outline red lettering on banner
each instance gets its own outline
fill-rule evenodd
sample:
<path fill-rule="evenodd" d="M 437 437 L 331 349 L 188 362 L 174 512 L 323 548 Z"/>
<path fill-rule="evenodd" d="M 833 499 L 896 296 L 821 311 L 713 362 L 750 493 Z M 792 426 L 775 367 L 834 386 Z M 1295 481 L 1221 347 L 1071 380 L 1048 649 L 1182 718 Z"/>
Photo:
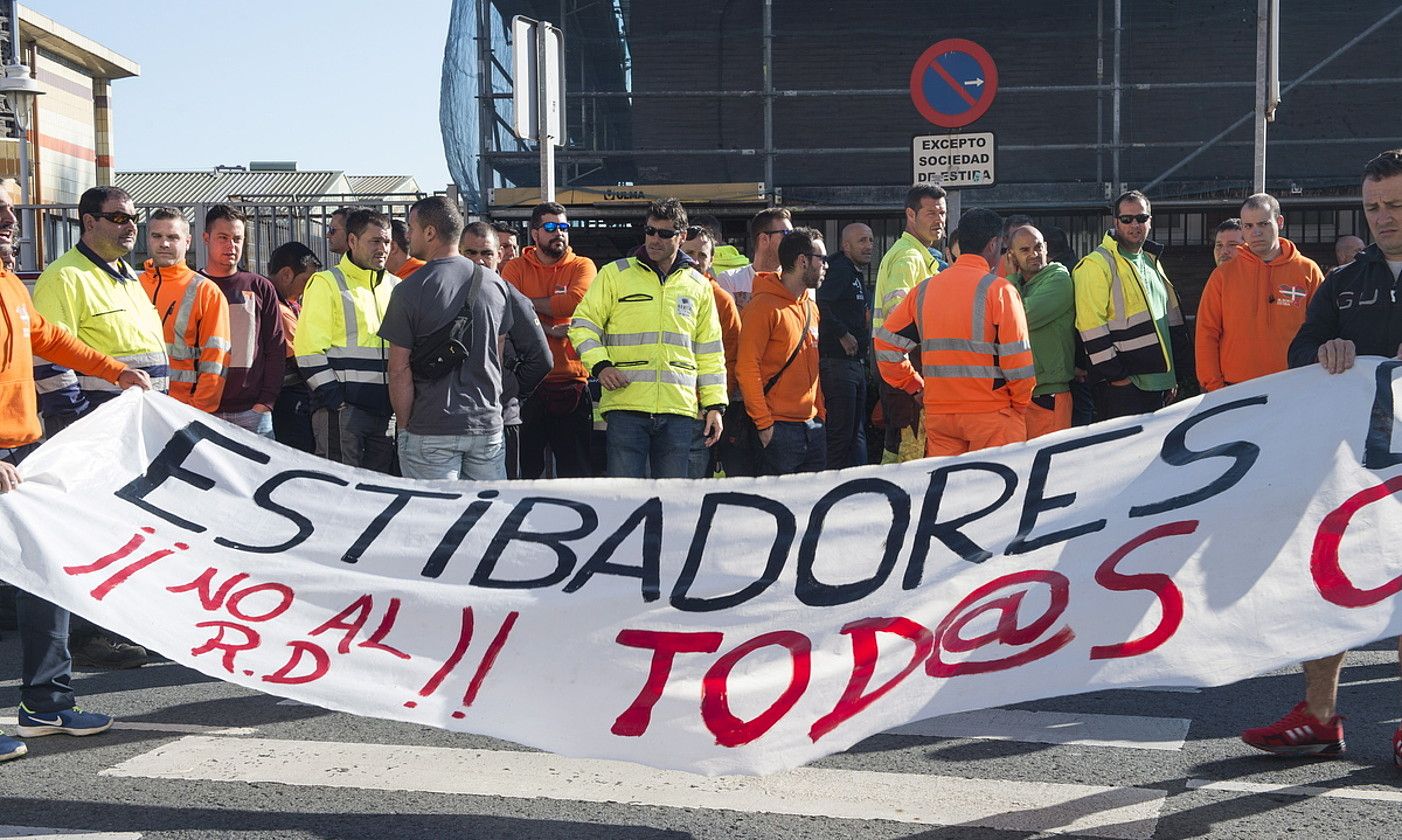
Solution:
<path fill-rule="evenodd" d="M 126 558 L 136 551 L 145 541 L 145 535 L 154 535 L 155 530 L 148 526 L 144 526 L 125 544 L 114 552 L 104 556 L 89 564 L 68 566 L 63 567 L 64 572 L 72 576 L 91 573 L 105 568 L 113 563 Z"/>
<path fill-rule="evenodd" d="M 475 700 L 483 681 L 492 668 L 512 629 L 519 615 L 518 611 L 512 611 L 508 615 L 490 644 L 471 680 L 462 700 L 463 707 L 470 707 Z M 451 716 L 459 718 L 463 717 L 464 713 L 456 710 Z"/>
<path fill-rule="evenodd" d="M 173 544 L 173 548 L 154 551 L 123 567 L 90 591 L 90 595 L 96 600 L 101 601 L 117 587 L 124 583 L 138 572 L 166 557 L 190 547 L 184 543 L 178 542 Z M 154 535 L 154 528 L 144 527 L 117 551 L 106 555 L 89 564 L 63 567 L 66 574 L 76 576 L 100 571 L 130 556 L 142 546 L 146 539 L 144 535 Z"/>
<path fill-rule="evenodd" d="M 946 662 L 941 652 L 967 653 L 995 642 L 1005 647 L 1023 647 L 1039 639 L 1064 612 L 1069 600 L 1069 580 L 1058 572 L 1039 570 L 1024 570 L 996 578 L 975 589 L 948 613 L 935 630 L 933 650 L 926 664 L 926 671 L 930 676 L 942 678 L 1007 670 L 1047 656 L 1068 644 L 1075 636 L 1068 625 L 1042 642 L 998 659 Z M 1034 584 L 1047 587 L 1050 602 L 1043 614 L 1025 626 L 1018 625 L 1019 611 L 1029 589 L 1023 588 Z M 1001 614 L 994 629 L 973 639 L 965 639 L 959 634 L 971 621 L 987 612 L 996 610 Z M 989 595 L 1005 589 L 1013 589 L 1012 593 L 991 601 L 983 602 Z"/>
<path fill-rule="evenodd" d="M 261 641 L 259 634 L 253 629 L 237 623 L 222 621 L 197 622 L 196 628 L 216 627 L 216 634 L 203 644 L 191 649 L 191 656 L 198 656 L 217 650 L 222 652 L 221 664 L 226 671 L 232 675 L 235 671 L 235 659 L 238 653 L 257 648 Z M 225 641 L 226 633 L 241 632 L 244 638 L 241 642 Z"/>
<path fill-rule="evenodd" d="M 653 651 L 648 675 L 642 688 L 632 704 L 618 716 L 611 728 L 613 734 L 626 737 L 642 736 L 648 728 L 652 709 L 661 696 L 669 678 L 675 657 L 678 653 L 714 653 L 723 641 L 722 632 L 677 632 L 625 629 L 619 632 L 616 641 L 619 645 Z"/>
<path fill-rule="evenodd" d="M 369 593 L 358 598 L 336 615 L 308 633 L 309 636 L 315 636 L 331 630 L 339 630 L 346 631 L 337 645 L 337 653 L 348 654 L 353 640 L 367 621 L 373 606 L 373 598 Z"/>
<path fill-rule="evenodd" d="M 270 582 L 242 588 L 229 596 L 225 606 L 228 612 L 235 617 L 255 623 L 268 621 L 280 615 L 289 609 L 295 599 L 294 591 L 285 584 Z M 279 599 L 274 605 L 261 614 L 251 614 L 239 608 L 243 599 L 262 592 L 275 592 Z"/>
<path fill-rule="evenodd" d="M 444 662 L 418 691 L 418 696 L 426 698 L 438 690 L 446 679 L 461 662 L 471 642 L 474 631 L 473 609 L 469 606 L 463 609 L 459 636 L 453 650 Z M 474 702 L 484 680 L 493 667 L 519 616 L 519 611 L 510 611 L 498 631 L 489 644 L 462 698 L 462 705 L 466 708 Z M 452 718 L 462 719 L 467 715 L 460 709 L 451 714 Z M 408 700 L 403 705 L 407 708 L 416 708 L 418 700 Z"/>
<path fill-rule="evenodd" d="M 833 710 L 814 723 L 809 732 L 810 739 L 815 742 L 883 696 L 906 678 L 931 654 L 935 638 L 929 629 L 904 617 L 873 617 L 850 622 L 840 632 L 851 637 L 853 652 L 853 671 L 847 686 Z M 865 692 L 874 672 L 879 653 L 875 634 L 884 632 L 899 636 L 913 643 L 912 656 L 901 672 L 871 692 Z"/>
<path fill-rule="evenodd" d="M 1162 613 L 1159 624 L 1151 631 L 1140 638 L 1117 644 L 1091 647 L 1089 659 L 1093 660 L 1139 656 L 1156 649 L 1172 637 L 1181 624 L 1184 613 L 1184 601 L 1181 591 L 1168 575 L 1159 573 L 1123 574 L 1115 570 L 1115 566 L 1134 550 L 1147 543 L 1163 537 L 1195 533 L 1199 522 L 1191 520 L 1163 524 L 1135 537 L 1112 553 L 1096 570 L 1095 580 L 1107 590 L 1119 592 L 1142 590 L 1152 592 L 1158 599 Z"/>
<path fill-rule="evenodd" d="M 392 597 L 386 611 L 379 625 L 370 638 L 360 643 L 358 647 L 383 651 L 404 660 L 411 660 L 411 655 L 383 642 L 389 634 L 395 623 L 401 602 L 399 598 Z M 513 611 L 512 616 L 517 615 Z"/>
<path fill-rule="evenodd" d="M 180 593 L 188 591 L 195 591 L 204 610 L 211 612 L 221 608 L 231 590 L 244 580 L 249 578 L 248 573 L 236 573 L 220 584 L 217 590 L 212 590 L 213 580 L 220 573 L 215 567 L 209 567 L 189 583 L 167 587 L 167 592 Z"/>
<path fill-rule="evenodd" d="M 313 643 L 301 640 L 292 640 L 286 644 L 293 650 L 289 659 L 276 673 L 262 677 L 262 681 L 279 684 L 303 684 L 315 681 L 329 672 L 330 662 L 329 656 L 323 648 Z M 293 673 L 302 662 L 304 656 L 311 656 L 312 668 L 310 672 L 294 676 Z"/>
<path fill-rule="evenodd" d="M 1339 606 L 1350 608 L 1366 607 L 1380 602 L 1402 591 L 1402 575 L 1371 589 L 1359 589 L 1342 569 L 1340 557 L 1340 543 L 1353 517 L 1363 507 L 1398 493 L 1402 488 L 1402 476 L 1396 476 L 1383 483 L 1356 493 L 1324 517 L 1317 531 L 1311 554 L 1311 573 L 1317 589 L 1326 601 Z"/>
<path fill-rule="evenodd" d="M 345 631 L 337 646 L 337 652 L 343 655 L 349 653 L 351 645 L 366 625 L 375 606 L 372 594 L 366 594 L 359 597 L 335 616 L 313 630 L 307 635 L 314 636 L 334 630 Z M 399 598 L 391 598 L 385 613 L 376 629 L 369 638 L 359 643 L 357 647 L 383 651 L 404 660 L 413 658 L 408 654 L 383 642 L 393 628 L 401 602 Z"/>
<path fill-rule="evenodd" d="M 703 721 L 715 736 L 717 745 L 733 747 L 752 742 L 771 729 L 797 702 L 808 686 L 811 674 L 811 641 L 802 633 L 781 630 L 763 634 L 742 644 L 723 656 L 709 669 L 704 677 L 701 710 Z M 742 720 L 731 712 L 728 700 L 728 680 L 735 666 L 749 654 L 763 647 L 779 646 L 789 651 L 792 671 L 788 686 L 768 708 L 749 721 Z"/>

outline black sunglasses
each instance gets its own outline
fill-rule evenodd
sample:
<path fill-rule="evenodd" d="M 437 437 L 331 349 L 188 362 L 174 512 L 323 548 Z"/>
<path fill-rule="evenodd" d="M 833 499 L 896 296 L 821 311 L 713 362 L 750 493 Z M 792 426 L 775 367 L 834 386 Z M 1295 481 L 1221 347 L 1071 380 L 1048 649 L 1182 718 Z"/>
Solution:
<path fill-rule="evenodd" d="M 643 227 L 644 236 L 656 236 L 665 240 L 670 240 L 683 232 L 670 228 L 658 228 L 648 225 Z"/>
<path fill-rule="evenodd" d="M 804 255 L 810 259 L 815 260 L 826 265 L 831 258 L 827 255 L 813 253 L 809 253 Z"/>
<path fill-rule="evenodd" d="M 118 211 L 102 213 L 93 214 L 95 217 L 103 219 L 118 225 L 124 225 L 130 222 L 134 224 L 139 222 L 139 215 L 135 214 L 130 214 Z"/>
<path fill-rule="evenodd" d="M 551 221 L 540 224 L 539 228 L 549 232 L 561 231 L 566 232 L 572 228 L 569 222 L 557 222 Z"/>
<path fill-rule="evenodd" d="M 1123 214 L 1118 216 L 1118 221 L 1122 224 L 1128 225 L 1136 222 L 1141 223 L 1147 223 L 1150 219 L 1152 214 L 1144 213 L 1139 214 Z"/>

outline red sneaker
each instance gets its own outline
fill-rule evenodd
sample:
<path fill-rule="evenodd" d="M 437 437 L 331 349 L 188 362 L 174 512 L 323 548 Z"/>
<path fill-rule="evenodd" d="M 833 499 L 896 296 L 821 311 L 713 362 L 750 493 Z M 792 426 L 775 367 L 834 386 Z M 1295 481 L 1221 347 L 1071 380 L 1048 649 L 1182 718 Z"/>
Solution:
<path fill-rule="evenodd" d="M 1307 703 L 1301 702 L 1277 722 L 1268 726 L 1249 729 L 1243 732 L 1241 738 L 1249 746 L 1278 755 L 1288 757 L 1317 756 L 1333 756 L 1344 752 L 1345 746 L 1342 724 L 1343 718 L 1337 715 L 1324 724 L 1307 711 Z M 1399 745 L 1400 730 L 1394 737 L 1394 745 Z"/>
<path fill-rule="evenodd" d="M 1395 767 L 1402 768 L 1402 726 L 1395 731 L 1392 738 L 1393 750 L 1393 759 Z"/>

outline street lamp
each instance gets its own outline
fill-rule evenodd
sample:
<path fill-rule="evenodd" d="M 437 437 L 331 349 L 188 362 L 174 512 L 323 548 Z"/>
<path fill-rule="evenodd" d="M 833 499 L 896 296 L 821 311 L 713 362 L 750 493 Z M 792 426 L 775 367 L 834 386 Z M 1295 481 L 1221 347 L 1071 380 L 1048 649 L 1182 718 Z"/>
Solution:
<path fill-rule="evenodd" d="M 31 123 L 31 107 L 35 98 L 44 93 L 36 79 L 30 76 L 29 68 L 21 62 L 4 66 L 4 76 L 0 80 L 0 94 L 14 117 L 16 125 L 20 132 L 19 159 L 19 179 L 21 191 L 21 205 L 29 205 L 31 201 L 30 190 L 29 139 L 28 134 Z M 17 256 L 19 269 L 34 270 L 33 238 L 34 216 L 32 209 L 21 210 L 20 231 L 20 248 Z"/>

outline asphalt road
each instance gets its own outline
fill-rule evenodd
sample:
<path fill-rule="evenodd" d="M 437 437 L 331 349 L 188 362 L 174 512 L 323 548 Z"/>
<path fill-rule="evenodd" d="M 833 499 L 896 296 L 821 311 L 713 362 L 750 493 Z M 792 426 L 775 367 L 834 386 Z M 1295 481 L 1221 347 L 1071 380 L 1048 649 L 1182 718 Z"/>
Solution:
<path fill-rule="evenodd" d="M 1341 696 L 1350 751 L 1334 761 L 1284 761 L 1256 754 L 1236 739 L 1241 728 L 1272 721 L 1297 701 L 1302 685 L 1297 672 L 1280 672 L 1235 685 L 1192 692 L 1161 690 L 1103 692 L 1010 707 L 1016 713 L 929 725 L 936 734 L 882 734 L 790 776 L 719 790 L 700 778 L 630 770 L 626 773 L 560 759 L 496 740 L 328 712 L 224 684 L 167 662 L 128 672 L 80 672 L 74 681 L 84 706 L 118 715 L 123 727 L 89 739 L 54 736 L 31 740 L 29 757 L 0 766 L 0 837 L 21 836 L 15 826 L 46 827 L 67 838 L 448 838 L 781 840 L 785 838 L 1016 838 L 1040 836 L 1155 838 L 1394 838 L 1402 807 L 1402 773 L 1390 764 L 1390 737 L 1401 710 L 1395 646 L 1385 641 L 1349 656 Z M 12 734 L 18 682 L 18 640 L 9 632 L 0 643 L 0 727 Z M 967 728 L 989 737 L 948 737 Z"/>

